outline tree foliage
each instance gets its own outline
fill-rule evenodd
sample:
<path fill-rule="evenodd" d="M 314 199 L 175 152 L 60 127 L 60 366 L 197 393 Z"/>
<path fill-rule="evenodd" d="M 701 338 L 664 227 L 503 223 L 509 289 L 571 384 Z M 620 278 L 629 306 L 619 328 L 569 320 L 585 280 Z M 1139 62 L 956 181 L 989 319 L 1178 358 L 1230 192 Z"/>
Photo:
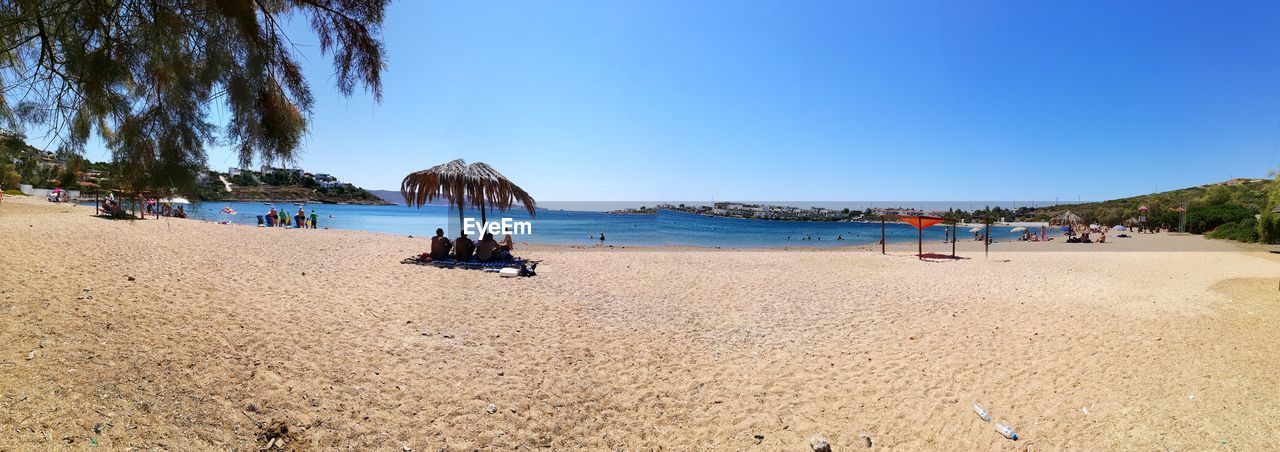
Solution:
<path fill-rule="evenodd" d="M 1220 239 L 1226 239 L 1249 243 L 1260 241 L 1259 233 L 1256 221 L 1252 218 L 1248 218 L 1237 222 L 1231 222 L 1220 225 L 1208 234 L 1209 238 Z"/>
<path fill-rule="evenodd" d="M 1280 214 L 1270 212 L 1277 206 L 1280 206 L 1280 175 L 1277 175 L 1275 180 L 1271 181 L 1266 192 L 1265 204 L 1261 210 L 1260 217 L 1257 223 L 1257 229 L 1259 237 L 1259 241 L 1266 243 L 1280 243 Z"/>
<path fill-rule="evenodd" d="M 236 149 L 242 166 L 248 166 L 255 157 L 264 162 L 291 161 L 306 129 L 314 98 L 297 60 L 296 46 L 284 32 L 282 20 L 294 17 L 306 18 L 323 54 L 331 56 L 338 90 L 348 96 L 361 84 L 380 100 L 380 75 L 385 63 L 380 31 L 387 0 L 7 0 L 0 5 L 0 75 L 4 84 L 0 115 L 12 127 L 39 124 L 55 134 L 64 150 L 81 151 L 91 136 L 100 136 L 110 149 L 124 188 L 162 190 L 173 187 L 184 193 L 194 192 L 194 179 L 205 163 L 205 146 L 222 141 Z M 225 107 L 225 124 L 214 124 L 209 112 L 212 106 Z"/>

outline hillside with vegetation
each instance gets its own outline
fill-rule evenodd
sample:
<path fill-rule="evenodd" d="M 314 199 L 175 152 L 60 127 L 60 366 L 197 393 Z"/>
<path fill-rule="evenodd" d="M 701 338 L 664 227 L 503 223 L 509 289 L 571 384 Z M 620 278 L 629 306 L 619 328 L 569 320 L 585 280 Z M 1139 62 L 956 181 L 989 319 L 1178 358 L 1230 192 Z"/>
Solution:
<path fill-rule="evenodd" d="M 328 175 L 317 175 L 299 170 L 272 169 L 266 172 L 242 170 L 233 175 L 211 171 L 203 179 L 199 196 L 202 200 L 236 201 L 258 201 L 269 202 L 276 201 L 317 202 L 329 204 L 346 204 L 385 205 L 389 203 L 366 190 L 348 183 L 340 183 L 336 177 Z M 230 184 L 231 191 L 227 191 L 223 180 Z"/>
<path fill-rule="evenodd" d="M 325 174 L 314 174 L 297 169 L 270 168 L 267 172 L 243 170 L 234 175 L 207 170 L 199 176 L 193 192 L 189 193 L 169 187 L 155 187 L 139 190 L 163 197 L 171 194 L 186 195 L 196 200 L 211 201 L 277 201 L 380 205 L 389 203 L 362 188 L 339 181 L 337 177 Z M 85 194 L 114 190 L 132 193 L 131 187 L 122 182 L 121 172 L 116 164 L 105 162 L 92 162 L 75 153 L 56 153 L 41 150 L 27 143 L 21 133 L 2 131 L 0 135 L 0 186 L 12 195 L 18 193 L 19 186 L 24 184 L 41 189 L 61 188 L 69 190 L 79 190 Z"/>
<path fill-rule="evenodd" d="M 77 189 L 96 186 L 96 181 L 82 176 L 107 168 L 107 164 L 90 162 L 73 153 L 59 154 L 41 150 L 27 143 L 21 133 L 0 130 L 0 186 L 10 193 L 16 192 L 21 184 L 31 185 L 37 188 L 56 188 Z"/>
<path fill-rule="evenodd" d="M 1140 215 L 1139 208 L 1144 206 L 1148 208 L 1146 215 L 1148 224 L 1172 230 L 1178 230 L 1182 214 L 1185 210 L 1185 232 L 1208 235 L 1214 238 L 1226 238 L 1248 242 L 1262 241 L 1272 243 L 1280 241 L 1280 233 L 1265 231 L 1256 216 L 1262 214 L 1264 220 L 1269 221 L 1269 210 L 1276 204 L 1275 182 L 1263 179 L 1233 179 L 1225 182 L 1105 201 L 1059 205 L 1025 210 L 1026 218 L 1043 221 L 1062 212 L 1071 211 L 1090 222 L 1109 226 L 1123 224 Z M 1280 222 L 1272 221 L 1279 227 Z"/>

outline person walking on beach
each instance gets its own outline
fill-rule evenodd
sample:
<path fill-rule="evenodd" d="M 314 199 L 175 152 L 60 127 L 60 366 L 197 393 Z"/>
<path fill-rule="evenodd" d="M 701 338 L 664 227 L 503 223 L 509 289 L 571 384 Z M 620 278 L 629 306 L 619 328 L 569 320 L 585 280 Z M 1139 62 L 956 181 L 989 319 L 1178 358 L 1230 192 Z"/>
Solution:
<path fill-rule="evenodd" d="M 311 211 L 310 218 L 310 226 L 313 230 L 318 228 L 318 217 L 314 209 Z"/>

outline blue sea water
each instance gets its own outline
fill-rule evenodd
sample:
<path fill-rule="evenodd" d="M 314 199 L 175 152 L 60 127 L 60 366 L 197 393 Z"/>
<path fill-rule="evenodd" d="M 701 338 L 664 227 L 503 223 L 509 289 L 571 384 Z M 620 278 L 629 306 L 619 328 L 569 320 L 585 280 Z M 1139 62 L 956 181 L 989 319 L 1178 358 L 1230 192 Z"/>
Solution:
<path fill-rule="evenodd" d="M 605 244 L 623 246 L 678 246 L 756 248 L 785 247 L 827 247 L 874 244 L 880 240 L 881 227 L 880 223 L 844 222 L 811 222 L 723 218 L 663 210 L 654 215 L 615 214 L 593 211 L 539 209 L 533 219 L 524 210 L 488 213 L 490 222 L 504 217 L 531 223 L 532 234 L 516 237 L 516 241 L 542 244 L 581 245 L 599 244 L 598 236 L 602 233 L 607 237 Z M 318 214 L 320 227 L 423 237 L 433 235 L 436 228 L 443 228 L 456 237 L 457 213 L 444 206 L 425 206 L 421 207 L 310 204 L 303 207 L 308 215 L 313 210 Z M 257 215 L 265 215 L 271 206 L 258 202 L 206 203 L 189 206 L 190 217 L 211 221 L 227 221 L 238 224 L 257 225 Z M 907 224 L 889 223 L 884 226 L 889 243 L 917 241 L 917 230 Z M 941 243 L 944 239 L 944 227 L 936 226 L 924 230 L 924 242 Z M 996 240 L 1009 240 L 1018 236 L 1009 227 L 993 227 L 991 236 Z M 274 206 L 292 214 L 297 212 L 298 206 L 281 202 Z M 960 230 L 961 240 L 973 240 L 973 235 L 964 226 Z M 236 215 L 219 213 L 225 206 L 236 210 Z M 466 210 L 464 215 L 478 218 L 478 211 Z"/>

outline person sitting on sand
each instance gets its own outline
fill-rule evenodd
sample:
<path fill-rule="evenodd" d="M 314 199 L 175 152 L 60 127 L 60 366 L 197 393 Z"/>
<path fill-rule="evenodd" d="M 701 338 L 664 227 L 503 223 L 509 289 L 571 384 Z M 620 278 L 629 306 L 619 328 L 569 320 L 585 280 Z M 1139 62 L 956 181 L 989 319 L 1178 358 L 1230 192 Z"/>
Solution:
<path fill-rule="evenodd" d="M 514 250 L 514 243 L 511 234 L 506 234 L 503 240 L 499 242 L 499 250 L 507 251 L 509 252 Z"/>
<path fill-rule="evenodd" d="M 433 260 L 444 260 L 449 258 L 450 252 L 453 245 L 447 237 L 445 237 L 443 229 L 437 228 L 435 236 L 431 238 L 431 242 L 430 255 Z"/>
<path fill-rule="evenodd" d="M 477 260 L 484 262 L 488 262 L 493 260 L 495 256 L 495 252 L 499 246 L 498 242 L 493 237 L 492 233 L 486 232 L 483 235 L 481 240 L 476 243 L 475 254 Z"/>
<path fill-rule="evenodd" d="M 117 204 L 111 199 L 104 200 L 100 209 L 100 214 L 116 217 L 118 213 L 117 210 Z"/>
<path fill-rule="evenodd" d="M 471 259 L 475 248 L 474 243 L 471 239 L 467 238 L 466 234 L 462 233 L 454 242 L 454 256 L 457 261 L 466 261 Z"/>
<path fill-rule="evenodd" d="M 277 211 L 273 206 L 266 215 L 265 218 L 266 227 L 275 227 L 277 219 Z"/>

